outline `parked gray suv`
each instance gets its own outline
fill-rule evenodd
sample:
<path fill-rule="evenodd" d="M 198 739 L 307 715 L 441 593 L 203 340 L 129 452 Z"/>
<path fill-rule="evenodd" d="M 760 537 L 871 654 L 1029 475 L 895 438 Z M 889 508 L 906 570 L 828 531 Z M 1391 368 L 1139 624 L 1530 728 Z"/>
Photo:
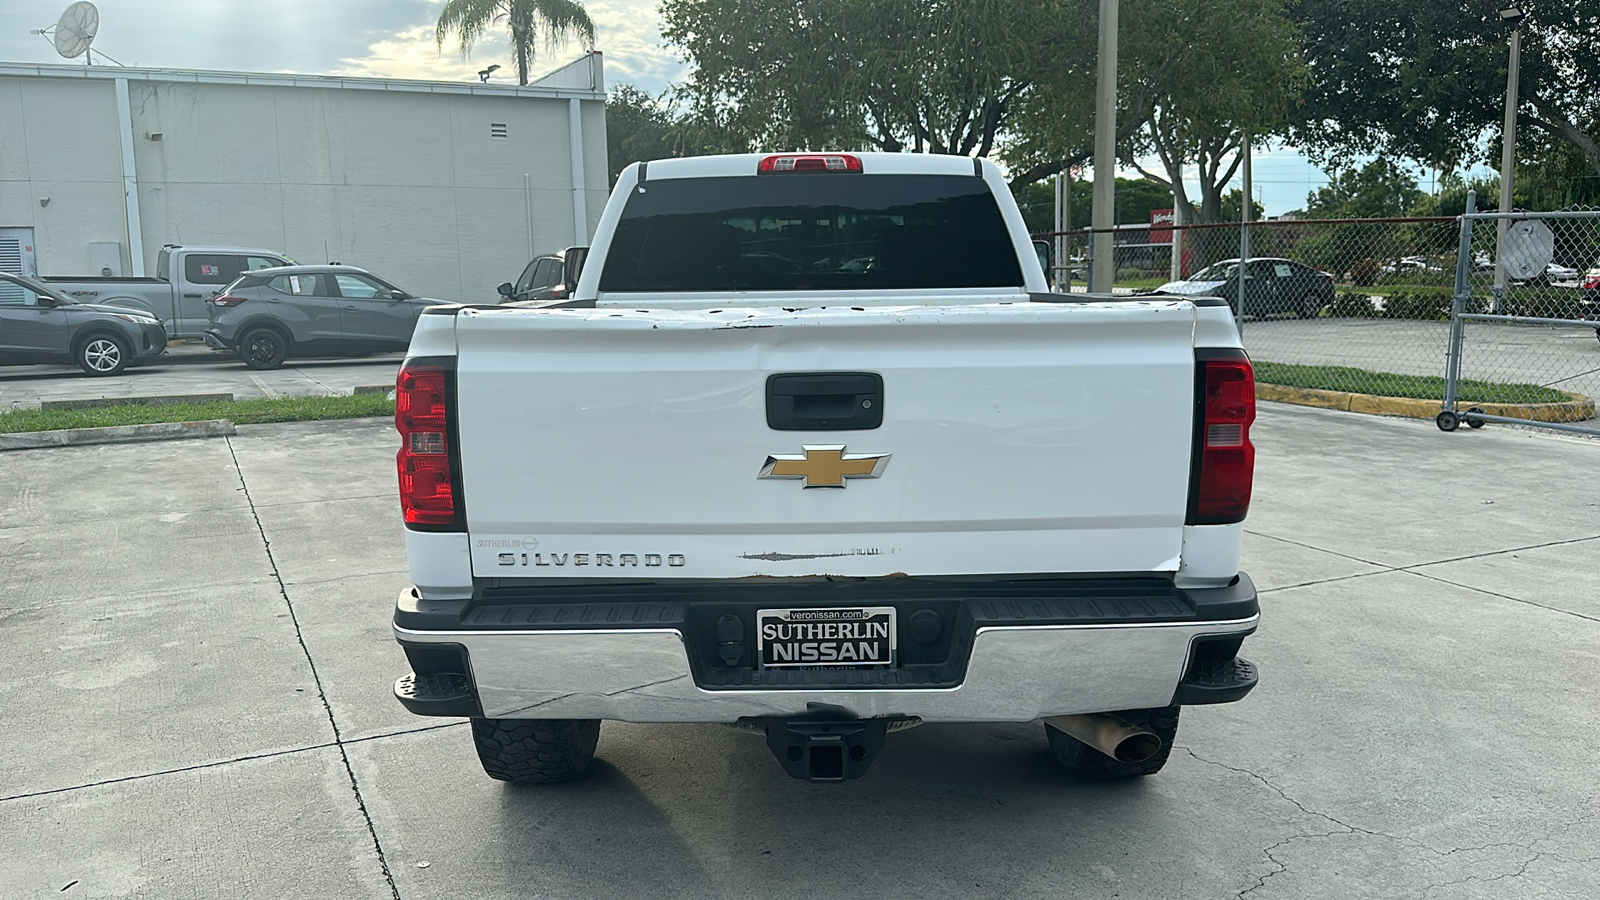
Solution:
<path fill-rule="evenodd" d="M 0 272 L 0 365 L 76 364 L 91 376 L 114 375 L 130 365 L 157 358 L 167 352 L 167 332 L 159 319 L 144 311 L 114 306 L 94 305 L 79 302 L 39 282 L 23 276 Z"/>
<path fill-rule="evenodd" d="M 270 267 L 242 274 L 208 301 L 209 326 L 204 339 L 212 349 L 237 353 L 246 366 L 256 369 L 275 369 L 289 357 L 354 356 L 406 350 L 420 312 L 428 306 L 449 305 L 450 301 L 416 297 L 362 269 L 341 265 Z"/>

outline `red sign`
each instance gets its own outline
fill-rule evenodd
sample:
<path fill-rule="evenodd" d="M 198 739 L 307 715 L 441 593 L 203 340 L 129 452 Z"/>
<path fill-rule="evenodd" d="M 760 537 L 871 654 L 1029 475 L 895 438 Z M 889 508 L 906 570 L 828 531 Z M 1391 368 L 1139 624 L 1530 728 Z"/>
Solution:
<path fill-rule="evenodd" d="M 1172 244 L 1172 227 L 1175 222 L 1174 209 L 1152 209 L 1150 215 L 1150 226 L 1148 242 L 1152 244 Z"/>

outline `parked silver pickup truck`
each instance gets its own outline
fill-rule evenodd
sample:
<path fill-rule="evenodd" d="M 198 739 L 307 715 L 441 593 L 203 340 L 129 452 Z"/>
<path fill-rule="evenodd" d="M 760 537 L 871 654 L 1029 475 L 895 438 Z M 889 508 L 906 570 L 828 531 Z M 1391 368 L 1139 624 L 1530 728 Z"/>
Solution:
<path fill-rule="evenodd" d="M 50 276 L 39 279 L 50 287 L 81 302 L 140 310 L 161 320 L 171 338 L 198 338 L 203 336 L 209 321 L 206 301 L 215 293 L 238 277 L 241 272 L 292 264 L 285 255 L 266 250 L 232 247 L 166 245 L 159 253 L 155 278 L 131 278 L 72 276 Z"/>

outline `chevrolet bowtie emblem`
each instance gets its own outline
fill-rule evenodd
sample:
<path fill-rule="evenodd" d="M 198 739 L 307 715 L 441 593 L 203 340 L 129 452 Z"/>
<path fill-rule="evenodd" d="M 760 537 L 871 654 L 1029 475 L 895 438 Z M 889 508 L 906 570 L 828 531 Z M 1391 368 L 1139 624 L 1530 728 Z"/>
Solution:
<path fill-rule="evenodd" d="M 803 455 L 772 455 L 768 457 L 758 477 L 764 479 L 805 479 L 804 488 L 830 487 L 845 488 L 847 478 L 879 478 L 892 454 L 845 454 L 845 445 L 803 445 Z"/>

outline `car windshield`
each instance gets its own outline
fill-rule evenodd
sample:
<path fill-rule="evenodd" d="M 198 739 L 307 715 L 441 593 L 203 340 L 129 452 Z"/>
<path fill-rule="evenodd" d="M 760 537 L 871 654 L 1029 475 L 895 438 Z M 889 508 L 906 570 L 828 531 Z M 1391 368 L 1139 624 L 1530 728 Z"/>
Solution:
<path fill-rule="evenodd" d="M 1190 276 L 1187 280 L 1198 282 L 1211 282 L 1232 280 L 1237 277 L 1237 261 L 1229 261 L 1214 264 Z"/>
<path fill-rule="evenodd" d="M 631 194 L 618 222 L 600 282 L 602 292 L 901 289 L 1015 287 L 1023 285 L 1022 268 L 996 201 L 984 180 L 970 176 L 817 174 L 651 180 Z"/>

